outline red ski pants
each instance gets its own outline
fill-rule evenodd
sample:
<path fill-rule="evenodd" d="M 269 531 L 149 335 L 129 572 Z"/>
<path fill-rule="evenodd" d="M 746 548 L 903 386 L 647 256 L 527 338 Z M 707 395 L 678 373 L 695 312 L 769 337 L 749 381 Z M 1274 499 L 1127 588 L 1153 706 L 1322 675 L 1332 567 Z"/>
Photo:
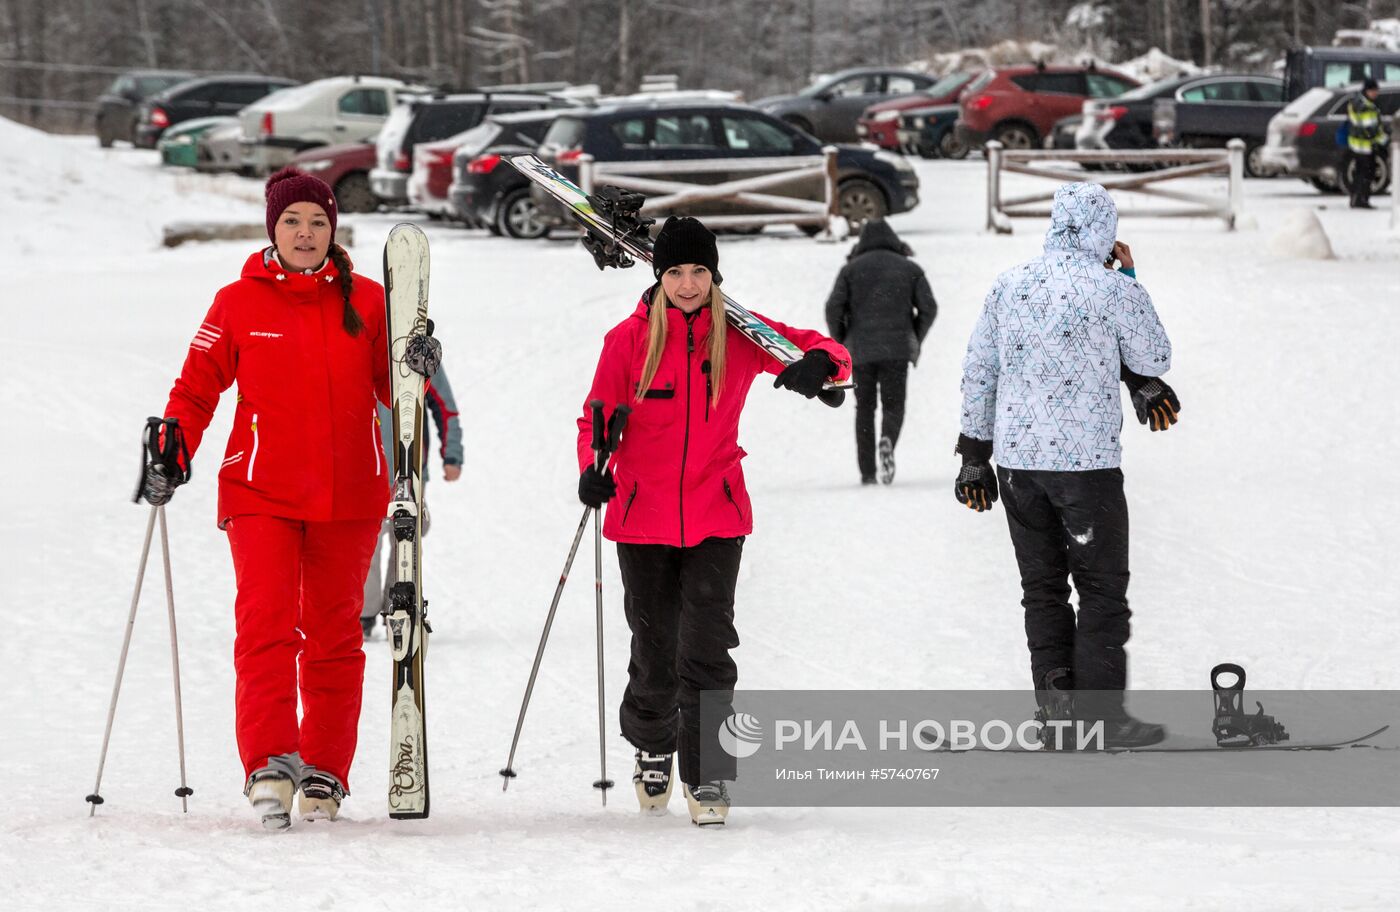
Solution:
<path fill-rule="evenodd" d="M 303 762 L 335 776 L 349 789 L 348 773 L 355 751 L 365 663 L 359 619 L 365 578 L 381 523 L 379 519 L 311 523 L 265 515 L 243 515 L 226 522 L 237 585 L 234 661 L 236 676 L 236 730 L 245 776 L 265 766 L 269 757 L 298 752 Z M 304 715 L 298 724 L 298 693 Z"/>

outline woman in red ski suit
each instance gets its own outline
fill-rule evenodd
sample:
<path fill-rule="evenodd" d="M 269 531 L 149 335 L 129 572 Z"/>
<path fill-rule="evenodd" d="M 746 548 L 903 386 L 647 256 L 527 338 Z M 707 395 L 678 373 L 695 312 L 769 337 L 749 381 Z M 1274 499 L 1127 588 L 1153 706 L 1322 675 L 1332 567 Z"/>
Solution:
<path fill-rule="evenodd" d="M 733 621 L 735 587 L 744 537 L 752 531 L 751 506 L 740 463 L 745 453 L 737 444 L 738 421 L 752 382 L 763 371 L 780 374 L 775 384 L 814 397 L 828 378 L 845 379 L 852 367 L 846 348 L 819 333 L 766 321 L 807 353 L 787 369 L 725 322 L 715 237 L 694 218 L 670 218 L 655 240 L 653 266 L 659 282 L 643 295 L 634 313 L 608 333 L 587 400 L 601 400 L 609 413 L 619 404 L 633 409 L 609 469 L 601 473 L 594 467 L 589 413 L 579 419 L 580 500 L 592 507 L 607 503 L 603 535 L 616 543 L 625 592 L 625 614 L 632 633 L 629 679 L 620 714 L 622 733 L 637 750 L 634 784 L 644 810 L 665 806 L 671 791 L 673 754 L 677 752 L 693 820 L 698 823 L 722 823 L 729 802 L 723 781 L 735 778 L 733 760 L 707 750 L 701 769 L 698 694 L 703 690 L 733 691 L 738 671 L 728 651 L 739 644 Z"/>
<path fill-rule="evenodd" d="M 266 187 L 269 246 L 248 257 L 238 281 L 220 290 L 193 340 L 163 414 L 177 420 L 189 453 L 195 452 L 223 391 L 236 382 L 239 389 L 233 427 L 219 473 L 218 526 L 228 534 L 237 584 L 235 662 L 237 742 L 247 778 L 246 793 L 271 829 L 287 825 L 292 793 L 300 789 L 302 816 L 334 816 L 347 789 L 356 742 L 364 666 L 359 618 L 367 569 L 390 494 L 375 403 L 390 400 L 383 287 L 354 272 L 345 251 L 333 242 L 336 219 L 335 195 L 323 181 L 290 168 L 271 176 Z M 147 474 L 147 499 L 159 503 L 171 494 Z"/>

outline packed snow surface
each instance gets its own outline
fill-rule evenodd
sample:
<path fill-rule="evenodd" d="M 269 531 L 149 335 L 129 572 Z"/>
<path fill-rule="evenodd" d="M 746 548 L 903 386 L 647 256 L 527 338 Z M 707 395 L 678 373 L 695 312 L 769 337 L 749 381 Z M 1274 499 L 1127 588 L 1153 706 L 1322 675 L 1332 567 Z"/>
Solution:
<path fill-rule="evenodd" d="M 389 657 L 382 638 L 370 643 L 360 747 L 342 820 L 263 834 L 245 803 L 233 734 L 233 582 L 225 538 L 214 526 L 215 472 L 233 409 L 226 401 L 169 513 L 182 664 L 191 810 L 180 814 L 168 648 L 158 557 L 152 559 L 95 820 L 82 798 L 91 788 L 147 510 L 131 504 L 143 419 L 158 412 L 208 304 L 256 244 L 225 242 L 160 249 L 161 225 L 197 217 L 262 222 L 258 183 L 162 170 L 153 154 L 46 136 L 0 121 L 0 248 L 9 253 L 0 289 L 0 395 L 7 406 L 0 595 L 10 621 L 0 651 L 6 681 L 0 761 L 7 794 L 0 844 L 6 908 L 21 909 L 898 909 L 1381 909 L 1393 906 L 1400 810 L 1376 809 L 735 809 L 724 832 L 695 831 L 677 800 L 668 819 L 639 818 L 628 787 L 632 752 L 615 731 L 628 654 L 615 555 L 605 552 L 609 773 L 620 783 L 606 809 L 598 798 L 591 553 L 580 554 L 541 672 L 508 793 L 499 778 L 540 627 L 578 516 L 573 427 L 606 330 L 633 309 L 645 271 L 599 273 L 574 241 L 515 242 L 430 222 L 433 309 L 464 418 L 467 459 L 462 481 L 429 483 L 434 522 L 425 557 L 434 633 L 427 665 L 433 817 L 398 823 L 385 818 Z M 1400 243 L 1386 235 L 1386 211 L 1357 212 L 1295 180 L 1249 181 L 1246 206 L 1258 228 L 1230 234 L 1218 221 L 1126 218 L 1120 229 L 1177 348 L 1170 380 L 1184 403 L 1180 425 L 1163 435 L 1125 424 L 1125 470 L 1132 521 L 1133 687 L 1201 689 L 1216 661 L 1242 662 L 1254 688 L 1400 688 L 1400 604 L 1395 589 L 1400 401 L 1392 392 L 1400 296 Z M 1039 252 L 1044 221 L 1018 221 L 1011 237 L 983 233 L 984 164 L 919 161 L 923 205 L 892 220 L 928 273 L 941 310 L 912 381 L 894 486 L 859 487 L 848 404 L 838 411 L 756 384 L 741 432 L 756 518 L 738 588 L 741 688 L 1020 688 L 1029 684 L 1018 581 L 1002 510 L 975 516 L 954 502 L 959 362 L 982 299 L 998 272 Z M 721 241 L 727 292 L 794 325 L 822 326 L 824 297 L 849 247 L 777 231 Z M 1321 219 L 1337 258 L 1321 262 L 1275 251 L 1265 239 L 1306 209 Z M 374 276 L 393 215 L 354 216 L 359 269 Z M 1154 774 L 1210 775 L 1202 761 L 1184 757 L 1120 757 Z M 1341 776 L 1367 769 L 1362 754 L 1325 755 Z M 1270 755 L 1275 773 L 1304 755 Z"/>

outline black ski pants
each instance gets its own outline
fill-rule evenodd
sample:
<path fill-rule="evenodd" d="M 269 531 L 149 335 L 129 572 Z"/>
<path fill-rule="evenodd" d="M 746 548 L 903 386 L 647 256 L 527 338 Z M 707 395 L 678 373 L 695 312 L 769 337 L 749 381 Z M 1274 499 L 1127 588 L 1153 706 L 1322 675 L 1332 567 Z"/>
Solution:
<path fill-rule="evenodd" d="M 744 538 L 709 538 L 691 547 L 618 543 L 617 547 L 624 590 L 625 615 L 632 635 L 628 683 L 620 710 L 621 733 L 635 747 L 651 753 L 679 753 L 681 780 L 692 786 L 717 779 L 732 780 L 736 777 L 735 761 L 722 751 L 705 751 L 705 767 L 701 769 L 700 691 L 711 690 L 732 693 L 737 681 L 737 667 L 728 651 L 740 644 L 734 625 L 735 592 Z"/>
<path fill-rule="evenodd" d="M 1371 187 L 1375 174 L 1374 154 L 1360 154 L 1348 152 L 1353 162 L 1353 174 L 1350 198 L 1352 206 L 1365 206 L 1370 205 Z"/>
<path fill-rule="evenodd" d="M 1105 713 L 1120 712 L 1127 674 L 1126 644 L 1130 631 L 1130 613 L 1126 596 L 1129 579 L 1129 522 L 1120 468 L 1073 472 L 1037 471 L 997 467 L 1000 491 L 1021 576 L 1025 625 L 1034 687 L 1041 688 L 1046 672 L 1062 667 L 1072 670 L 1075 689 L 1118 692 L 1106 697 Z M 1070 605 L 1070 577 L 1079 595 L 1078 616 Z"/>
<path fill-rule="evenodd" d="M 909 361 L 901 359 L 857 363 L 853 369 L 855 388 L 855 425 L 858 465 L 862 479 L 876 478 L 876 452 L 875 415 L 877 398 L 882 412 L 881 436 L 890 438 L 892 444 L 897 444 L 904 418 Z"/>

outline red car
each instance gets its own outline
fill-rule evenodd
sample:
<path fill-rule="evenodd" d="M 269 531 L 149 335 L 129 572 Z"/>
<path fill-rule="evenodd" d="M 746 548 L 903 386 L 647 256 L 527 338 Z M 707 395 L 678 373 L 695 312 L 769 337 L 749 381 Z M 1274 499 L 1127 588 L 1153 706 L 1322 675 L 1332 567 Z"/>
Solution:
<path fill-rule="evenodd" d="M 1027 65 L 987 70 L 964 89 L 960 102 L 961 109 L 956 128 L 957 138 L 972 148 L 980 148 L 989 140 L 995 139 L 1007 148 L 1026 149 L 1040 147 L 1043 137 L 1050 134 L 1054 123 L 1062 118 L 1080 113 L 1085 99 L 1115 97 L 1139 85 L 1137 80 L 1115 71 L 1093 67 Z"/>
<path fill-rule="evenodd" d="M 979 74 L 975 71 L 958 71 L 943 76 L 934 85 L 918 92 L 903 95 L 871 105 L 865 109 L 857 124 L 857 133 L 863 141 L 872 142 L 884 149 L 900 151 L 900 144 L 897 136 L 901 112 L 912 108 L 955 103 L 962 90 Z"/>
<path fill-rule="evenodd" d="M 369 173 L 376 163 L 374 142 L 315 147 L 297 155 L 289 164 L 323 179 L 335 191 L 337 207 L 342 212 L 371 212 L 377 210 L 379 202 L 370 190 Z"/>
<path fill-rule="evenodd" d="M 448 138 L 414 145 L 412 156 L 412 167 L 407 186 L 408 201 L 411 208 L 436 216 L 457 217 L 458 214 L 449 197 L 449 191 L 453 178 L 453 155 L 468 137 L 465 132 Z"/>

